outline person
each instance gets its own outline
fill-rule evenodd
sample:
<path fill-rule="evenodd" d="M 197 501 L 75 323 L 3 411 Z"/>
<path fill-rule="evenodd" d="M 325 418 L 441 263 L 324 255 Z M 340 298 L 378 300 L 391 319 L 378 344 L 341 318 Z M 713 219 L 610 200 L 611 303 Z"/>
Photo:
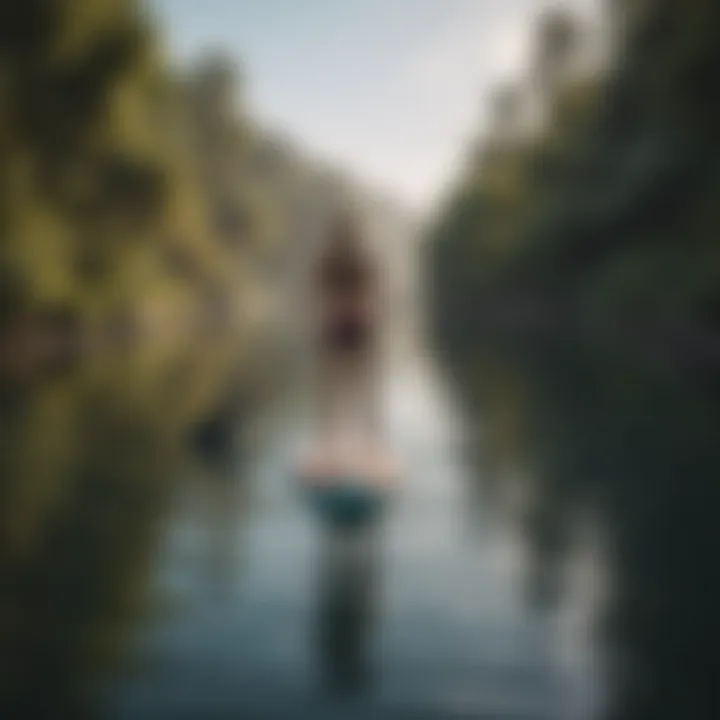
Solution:
<path fill-rule="evenodd" d="M 397 476 L 384 430 L 382 407 L 382 348 L 385 290 L 381 267 L 348 213 L 336 215 L 311 271 L 311 303 L 317 407 L 314 440 L 302 462 L 300 471 L 305 499 L 320 519 L 325 538 L 319 567 L 320 593 L 316 639 L 323 679 L 332 694 L 355 695 L 367 689 L 371 678 L 370 637 L 374 615 L 381 523 L 389 493 Z"/>
<path fill-rule="evenodd" d="M 372 484 L 389 485 L 393 482 L 396 470 L 384 436 L 381 395 L 382 343 L 386 291 L 380 265 L 361 235 L 356 224 L 346 212 L 334 217 L 327 239 L 314 264 L 311 275 L 313 328 L 312 341 L 315 350 L 316 390 L 318 412 L 315 444 L 305 456 L 301 471 L 303 479 L 310 484 L 334 484 L 355 485 L 354 504 L 363 496 L 368 499 L 367 488 Z"/>
<path fill-rule="evenodd" d="M 380 326 L 382 318 L 382 297 L 381 277 L 378 264 L 361 237 L 351 219 L 346 215 L 340 215 L 334 222 L 327 245 L 320 255 L 313 280 L 316 291 L 315 312 L 319 321 L 319 335 L 316 339 L 319 355 L 319 376 L 322 380 L 321 395 L 325 422 L 332 423 L 352 417 L 365 424 L 365 431 L 377 430 L 379 425 L 378 368 L 380 357 Z"/>

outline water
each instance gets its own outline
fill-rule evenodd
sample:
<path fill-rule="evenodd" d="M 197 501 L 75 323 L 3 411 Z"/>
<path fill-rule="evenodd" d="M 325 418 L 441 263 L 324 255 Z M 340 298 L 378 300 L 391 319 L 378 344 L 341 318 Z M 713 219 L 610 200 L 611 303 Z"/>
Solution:
<path fill-rule="evenodd" d="M 482 382 L 462 384 L 464 405 L 450 402 L 445 375 L 429 362 L 404 360 L 390 375 L 388 402 L 391 435 L 406 472 L 382 525 L 357 539 L 328 538 L 297 494 L 288 467 L 300 430 L 288 406 L 257 398 L 244 379 L 238 347 L 194 345 L 180 353 L 131 355 L 5 389 L 3 409 L 3 647 L 7 717 L 140 719 L 236 717 L 581 718 L 610 703 L 640 704 L 644 696 L 617 668 L 633 668 L 632 678 L 663 676 L 686 698 L 702 698 L 701 661 L 714 646 L 704 624 L 713 619 L 710 521 L 715 512 L 713 396 L 696 392 L 688 377 L 587 359 L 560 349 L 477 360 Z M 597 630 L 614 642 L 610 673 L 600 672 Z M 341 669 L 353 695 L 328 693 L 329 671 Z M 692 637 L 693 656 L 685 655 L 679 631 Z M 677 660 L 664 654 L 664 647 L 680 652 Z"/>
<path fill-rule="evenodd" d="M 374 542 L 371 595 L 375 601 L 374 616 L 357 631 L 365 634 L 371 678 L 365 693 L 352 700 L 330 700 L 324 693 L 319 617 L 323 593 L 321 561 L 329 541 L 308 509 L 299 502 L 288 469 L 289 450 L 297 433 L 291 422 L 274 426 L 248 469 L 236 468 L 219 488 L 200 476 L 181 490 L 154 573 L 157 595 L 175 598 L 176 612 L 158 618 L 137 635 L 134 651 L 143 670 L 127 675 L 116 692 L 119 718 L 227 716 L 256 717 L 406 717 L 561 717 L 573 686 L 570 674 L 553 655 L 547 627 L 521 605 L 516 586 L 518 566 L 510 536 L 497 525 L 473 529 L 464 515 L 467 484 L 447 418 L 428 369 L 417 367 L 400 372 L 390 381 L 393 435 L 406 469 L 405 480 Z M 242 494 L 237 492 L 237 483 L 249 483 Z"/>

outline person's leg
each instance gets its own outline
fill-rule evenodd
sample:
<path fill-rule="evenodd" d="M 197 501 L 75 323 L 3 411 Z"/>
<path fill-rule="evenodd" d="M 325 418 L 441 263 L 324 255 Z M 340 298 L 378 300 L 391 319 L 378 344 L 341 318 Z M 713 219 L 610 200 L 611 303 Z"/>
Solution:
<path fill-rule="evenodd" d="M 320 660 L 328 690 L 334 693 L 351 693 L 363 691 L 370 681 L 369 645 L 375 601 L 376 551 L 375 534 L 377 530 L 372 524 L 353 528 L 334 528 L 328 534 L 324 557 L 320 604 L 319 631 L 319 644 Z"/>

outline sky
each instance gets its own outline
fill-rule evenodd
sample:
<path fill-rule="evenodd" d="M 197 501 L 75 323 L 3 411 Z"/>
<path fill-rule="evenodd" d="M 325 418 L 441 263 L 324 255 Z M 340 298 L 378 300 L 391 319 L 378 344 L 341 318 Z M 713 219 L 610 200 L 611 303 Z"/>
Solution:
<path fill-rule="evenodd" d="M 360 180 L 392 194 L 409 207 L 425 209 L 452 178 L 467 141 L 477 135 L 482 126 L 489 94 L 499 82 L 519 76 L 527 63 L 532 45 L 532 19 L 547 4 L 547 0 L 147 0 L 176 62 L 181 66 L 216 48 L 236 58 L 244 67 L 246 104 L 260 121 L 299 140 L 311 154 L 352 171 Z M 599 0 L 560 0 L 583 11 Z"/>

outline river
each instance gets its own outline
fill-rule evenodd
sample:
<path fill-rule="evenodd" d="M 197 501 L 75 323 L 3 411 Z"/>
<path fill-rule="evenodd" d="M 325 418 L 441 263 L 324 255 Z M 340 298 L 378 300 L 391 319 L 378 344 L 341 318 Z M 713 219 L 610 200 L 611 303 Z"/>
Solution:
<path fill-rule="evenodd" d="M 715 458 L 712 404 L 662 373 L 588 369 L 571 353 L 524 357 L 523 362 L 486 362 L 476 394 L 484 413 L 470 424 L 461 394 L 438 365 L 418 356 L 395 364 L 388 378 L 387 409 L 391 437 L 404 466 L 403 480 L 379 527 L 349 554 L 324 532 L 297 493 L 289 459 L 303 432 L 291 402 L 259 402 L 243 384 L 236 346 L 194 345 L 179 355 L 122 357 L 4 389 L 3 415 L 5 668 L 9 717 L 152 719 L 233 717 L 264 718 L 585 718 L 607 698 L 593 631 L 606 603 L 619 619 L 646 610 L 660 587 L 664 604 L 641 626 L 616 624 L 627 657 L 648 673 L 664 669 L 637 639 L 674 642 L 663 612 L 674 613 L 690 632 L 696 628 L 684 607 L 702 608 L 682 559 L 708 547 L 705 520 L 717 506 L 707 484 L 704 502 L 689 504 Z M 327 674 L 338 670 L 363 677 L 351 694 L 328 693 Z M 349 610 L 329 625 L 322 612 L 332 592 L 350 592 Z M 689 468 L 688 457 L 706 472 L 678 479 L 678 467 Z M 673 595 L 668 588 L 683 571 L 687 583 Z M 563 592 L 553 593 L 553 574 L 563 576 Z M 663 525 L 672 495 L 673 526 Z"/>
<path fill-rule="evenodd" d="M 388 410 L 392 435 L 405 467 L 404 481 L 383 524 L 373 577 L 375 601 L 372 622 L 363 625 L 373 680 L 359 697 L 342 701 L 324 695 L 318 612 L 321 601 L 320 562 L 327 539 L 311 513 L 299 500 L 289 473 L 291 450 L 299 434 L 295 416 L 285 412 L 255 436 L 254 452 L 220 479 L 197 475 L 179 489 L 153 572 L 155 596 L 168 598 L 176 610 L 158 616 L 136 635 L 133 652 L 142 670 L 127 675 L 115 693 L 119 718 L 227 716 L 246 717 L 501 717 L 556 718 L 570 715 L 579 674 L 558 656 L 559 642 L 553 641 L 554 626 L 528 612 L 517 593 L 520 569 L 518 548 L 507 528 L 489 518 L 479 527 L 468 510 L 469 485 L 452 416 L 432 370 L 418 362 L 406 363 L 390 378 Z"/>

